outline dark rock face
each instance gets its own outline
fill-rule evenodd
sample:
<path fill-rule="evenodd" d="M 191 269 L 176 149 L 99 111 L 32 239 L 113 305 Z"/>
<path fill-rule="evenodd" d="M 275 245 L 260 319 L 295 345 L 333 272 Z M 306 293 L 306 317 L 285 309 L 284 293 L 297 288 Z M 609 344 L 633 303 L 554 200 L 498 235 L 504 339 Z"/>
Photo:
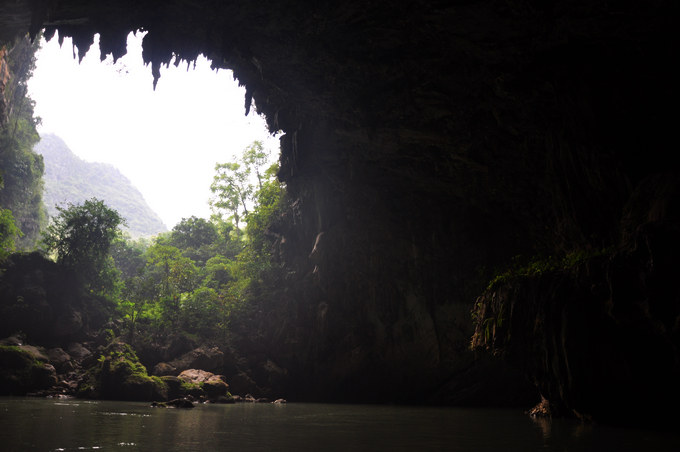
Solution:
<path fill-rule="evenodd" d="M 73 342 L 67 344 L 67 350 L 68 354 L 77 360 L 81 361 L 91 355 L 91 352 L 81 344 Z"/>
<path fill-rule="evenodd" d="M 154 367 L 153 374 L 157 376 L 164 376 L 169 375 L 174 376 L 178 376 L 183 372 L 190 369 L 201 369 L 207 371 L 216 371 L 221 369 L 224 359 L 224 354 L 216 348 L 202 347 L 183 355 L 179 358 L 169 363 L 160 363 Z"/>
<path fill-rule="evenodd" d="M 47 354 L 49 359 L 49 363 L 57 369 L 59 369 L 66 363 L 70 361 L 71 357 L 65 352 L 60 347 L 55 349 L 51 349 L 47 351 Z"/>
<path fill-rule="evenodd" d="M 232 393 L 237 395 L 254 394 L 259 397 L 263 393 L 262 389 L 258 387 L 256 383 L 245 373 L 240 373 L 231 378 L 229 386 Z"/>
<path fill-rule="evenodd" d="M 59 314 L 52 325 L 53 335 L 59 337 L 70 335 L 80 331 L 83 325 L 82 314 L 69 306 Z"/>
<path fill-rule="evenodd" d="M 594 258 L 572 268 L 539 276 L 518 278 L 499 287 L 479 300 L 481 307 L 476 339 L 477 345 L 486 345 L 511 363 L 528 371 L 555 414 L 574 416 L 588 415 L 595 419 L 620 423 L 632 422 L 667 423 L 677 416 L 666 409 L 680 402 L 680 365 L 677 358 L 680 346 L 680 293 L 676 281 L 680 266 L 677 256 L 680 250 L 680 172 L 674 171 L 646 178 L 633 195 L 624 218 L 624 239 L 620 249 L 606 256 Z M 488 334 L 484 327 L 485 319 L 490 319 L 493 327 Z M 505 317 L 501 325 L 494 320 Z M 640 225 L 631 229 L 630 224 Z"/>
<path fill-rule="evenodd" d="M 30 351 L 14 346 L 0 346 L 0 395 L 7 395 L 22 396 L 33 390 L 39 390 L 48 388 L 54 385 L 57 381 L 55 368 L 51 365 L 36 361 L 35 356 Z"/>
<path fill-rule="evenodd" d="M 105 322 L 100 319 L 101 314 L 91 307 L 102 300 L 96 300 L 96 296 L 84 293 L 79 288 L 76 276 L 45 257 L 41 252 L 16 253 L 0 264 L 3 276 L 0 280 L 0 336 L 15 334 L 21 331 L 32 343 L 55 344 L 50 346 L 55 347 L 71 341 L 81 341 L 90 339 L 86 331 L 92 328 L 97 328 Z"/>
<path fill-rule="evenodd" d="M 178 377 L 172 376 L 165 376 L 160 378 L 165 384 L 168 388 L 168 399 L 176 399 L 179 397 L 182 381 Z"/>
<path fill-rule="evenodd" d="M 272 362 L 289 374 L 280 380 L 288 392 L 319 400 L 403 401 L 404 393 L 419 401 L 437 394 L 443 403 L 476 403 L 488 387 L 477 385 L 471 375 L 492 375 L 509 386 L 498 398 L 510 401 L 520 385 L 515 372 L 485 358 L 481 363 L 468 348 L 473 329 L 469 314 L 475 298 L 484 289 L 493 269 L 518 254 L 557 253 L 620 244 L 622 211 L 641 180 L 671 164 L 666 143 L 672 143 L 674 95 L 672 33 L 678 6 L 673 1 L 625 2 L 562 0 L 551 2 L 473 0 L 468 2 L 390 1 L 329 3 L 290 1 L 170 2 L 137 1 L 133 6 L 72 0 L 33 3 L 32 32 L 47 23 L 46 35 L 71 35 L 82 53 L 91 45 L 94 32 L 100 32 L 102 54 L 124 55 L 126 34 L 142 26 L 147 32 L 143 54 L 155 73 L 175 55 L 191 61 L 201 52 L 211 58 L 215 67 L 230 68 L 246 89 L 246 113 L 254 100 L 257 112 L 265 115 L 272 131 L 282 130 L 280 179 L 286 183 L 291 199 L 289 211 L 270 229 L 277 257 L 294 275 L 277 300 L 259 300 L 259 314 L 237 345 L 249 361 Z M 537 383 L 546 392 L 554 376 L 548 368 Z M 530 346 L 519 364 L 541 359 Z M 668 281 L 670 274 L 653 272 L 655 280 Z"/>

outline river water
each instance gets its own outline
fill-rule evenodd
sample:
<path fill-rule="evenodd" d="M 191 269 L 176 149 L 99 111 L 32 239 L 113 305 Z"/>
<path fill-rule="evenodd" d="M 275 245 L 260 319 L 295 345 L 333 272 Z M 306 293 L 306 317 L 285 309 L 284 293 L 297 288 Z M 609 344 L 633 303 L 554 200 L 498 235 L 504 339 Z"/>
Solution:
<path fill-rule="evenodd" d="M 0 452 L 45 451 L 191 451 L 268 451 L 476 451 L 598 451 L 680 451 L 680 437 L 671 433 L 612 428 L 561 420 L 550 421 L 533 419 L 516 410 L 317 404 L 271 404 L 199 405 L 190 410 L 151 408 L 147 403 L 23 398 L 0 398 Z"/>

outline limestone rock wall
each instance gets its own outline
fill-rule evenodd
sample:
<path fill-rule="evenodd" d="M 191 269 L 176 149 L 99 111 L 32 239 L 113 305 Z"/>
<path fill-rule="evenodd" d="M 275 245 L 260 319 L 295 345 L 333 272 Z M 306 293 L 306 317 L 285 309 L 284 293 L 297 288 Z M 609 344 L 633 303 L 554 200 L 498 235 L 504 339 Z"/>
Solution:
<path fill-rule="evenodd" d="M 670 425 L 677 416 L 666 409 L 680 401 L 680 393 L 675 382 L 680 378 L 678 351 L 680 347 L 680 293 L 674 281 L 680 273 L 680 266 L 675 256 L 680 250 L 679 171 L 671 171 L 646 178 L 639 186 L 626 209 L 623 239 L 615 251 L 586 261 L 571 268 L 533 276 L 517 277 L 492 289 L 479 299 L 479 319 L 475 344 L 488 348 L 508 362 L 528 371 L 545 399 L 553 405 L 557 415 L 590 416 L 599 421 L 622 423 L 644 422 L 658 427 L 659 423 Z"/>

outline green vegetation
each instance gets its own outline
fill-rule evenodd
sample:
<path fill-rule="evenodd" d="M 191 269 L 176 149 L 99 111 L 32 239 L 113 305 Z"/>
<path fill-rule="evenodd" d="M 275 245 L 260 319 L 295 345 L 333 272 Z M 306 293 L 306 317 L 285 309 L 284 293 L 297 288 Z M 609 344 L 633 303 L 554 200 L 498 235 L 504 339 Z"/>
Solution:
<path fill-rule="evenodd" d="M 22 235 L 21 231 L 16 227 L 11 210 L 7 209 L 0 209 L 0 261 L 5 260 L 9 254 L 11 254 L 15 249 L 15 240 Z"/>
<path fill-rule="evenodd" d="M 34 116 L 35 103 L 27 94 L 27 83 L 31 76 L 35 67 L 35 53 L 39 48 L 39 38 L 32 43 L 28 38 L 22 38 L 9 45 L 0 48 L 0 65 L 4 73 L 0 74 L 0 78 L 9 77 L 7 83 L 1 84 L 0 97 L 0 256 L 12 251 L 15 246 L 21 249 L 29 249 L 33 247 L 46 223 L 46 217 L 42 201 L 44 164 L 41 156 L 33 152 L 33 146 L 40 140 L 36 129 L 40 122 L 40 118 Z"/>
<path fill-rule="evenodd" d="M 280 266 L 272 262 L 269 242 L 264 231 L 284 211 L 286 200 L 284 187 L 276 180 L 277 165 L 264 169 L 269 153 L 264 150 L 261 142 L 255 141 L 243 151 L 242 157 L 228 164 L 217 164 L 210 203 L 213 209 L 211 219 L 185 218 L 170 231 L 153 237 L 132 239 L 120 230 L 127 222 L 117 209 L 97 198 L 57 205 L 51 224 L 42 228 L 41 250 L 33 253 L 14 253 L 21 233 L 14 209 L 0 210 L 0 258 L 6 257 L 4 278 L 0 282 L 0 330 L 9 336 L 18 328 L 32 338 L 48 337 L 58 316 L 96 328 L 113 319 L 122 319 L 124 338 L 137 346 L 171 343 L 174 338 L 183 337 L 193 343 L 208 342 L 229 342 L 229 325 L 249 308 L 251 300 L 271 289 L 284 274 Z M 99 397 L 98 377 L 109 375 L 123 386 L 132 381 L 144 382 L 149 377 L 141 372 L 135 359 L 111 353 L 102 357 L 83 392 Z M 62 140 L 48 135 L 43 143 L 46 159 L 53 153 L 71 154 L 68 150 L 57 146 Z M 66 180 L 83 168 L 72 162 L 54 169 Z M 33 154 L 34 161 L 39 163 L 36 184 L 41 190 L 42 156 Z M 113 334 L 105 342 L 115 344 Z M 15 177 L 7 173 L 6 182 Z M 103 173 L 97 173 L 97 178 L 104 179 Z M 14 190 L 3 190 L 6 196 Z M 38 140 L 35 134 L 30 145 Z"/>
<path fill-rule="evenodd" d="M 121 241 L 115 245 L 114 261 L 121 274 L 125 275 L 124 286 L 118 307 L 120 316 L 124 318 L 128 340 L 151 341 L 155 338 L 182 334 L 197 340 L 227 341 L 229 323 L 247 306 L 253 293 L 271 284 L 279 276 L 280 268 L 272 263 L 264 231 L 280 213 L 285 204 L 284 189 L 275 177 L 277 166 L 273 165 L 265 171 L 260 170 L 267 158 L 260 142 L 255 142 L 245 150 L 241 159 L 233 164 L 217 165 L 213 187 L 215 195 L 211 201 L 214 213 L 210 220 L 193 217 L 183 219 L 170 233 L 159 235 L 149 242 L 139 241 Z M 257 175 L 257 184 L 250 183 L 248 177 L 252 174 Z"/>
<path fill-rule="evenodd" d="M 148 205 L 143 196 L 124 175 L 111 165 L 84 161 L 74 154 L 60 138 L 52 134 L 44 134 L 34 150 L 44 158 L 45 174 L 45 192 L 44 201 L 50 216 L 58 215 L 55 205 L 66 203 L 79 204 L 90 198 L 104 199 L 109 206 L 119 212 L 126 220 L 127 230 L 133 238 L 149 237 L 168 230 L 158 216 Z"/>
<path fill-rule="evenodd" d="M 125 224 L 124 219 L 114 210 L 106 206 L 103 202 L 94 198 L 79 205 L 69 204 L 67 208 L 58 207 L 59 214 L 48 227 L 43 234 L 42 243 L 45 249 L 56 254 L 57 263 L 79 279 L 84 287 L 88 288 L 90 292 L 104 294 L 113 293 L 116 285 L 117 273 L 109 254 L 109 250 L 114 240 L 121 237 L 120 226 Z"/>
<path fill-rule="evenodd" d="M 161 347 L 178 339 L 191 343 L 228 343 L 230 326 L 255 305 L 254 300 L 268 293 L 286 273 L 271 259 L 270 244 L 265 232 L 286 207 L 285 188 L 276 180 L 277 165 L 266 167 L 269 155 L 259 140 L 252 143 L 233 162 L 216 164 L 210 202 L 213 212 L 211 219 L 185 218 L 168 233 L 165 228 L 127 179 L 109 165 L 86 163 L 74 156 L 57 136 L 47 134 L 33 152 L 40 139 L 36 129 L 41 120 L 33 115 L 35 103 L 27 96 L 27 82 L 34 68 L 39 39 L 33 44 L 26 38 L 0 49 L 1 92 L 0 121 L 0 335 L 8 336 L 21 331 L 29 341 L 36 342 L 67 338 L 84 328 L 97 329 L 112 319 L 122 319 L 124 338 L 136 347 Z M 78 392 L 81 397 L 138 400 L 163 400 L 169 388 L 161 379 L 149 376 L 132 349 L 107 329 L 97 340 L 107 345 L 95 358 Z M 0 385 L 19 395 L 28 387 L 53 386 L 54 372 L 19 349 L 0 348 Z M 212 383 L 199 387 L 184 387 L 184 392 L 209 392 L 226 404 L 234 401 L 224 384 Z M 43 201 L 43 175 L 47 169 L 47 198 L 52 216 L 50 225 Z M 132 235 L 125 235 L 121 229 L 129 224 Z M 1 366 L 4 361 L 11 363 L 12 373 Z"/>
<path fill-rule="evenodd" d="M 598 250 L 590 251 L 581 250 L 573 252 L 561 258 L 552 256 L 542 257 L 534 256 L 527 260 L 523 256 L 519 255 L 513 258 L 513 265 L 504 271 L 496 273 L 487 286 L 487 291 L 490 291 L 495 286 L 506 282 L 514 277 L 521 276 L 535 276 L 554 271 L 571 268 L 589 259 L 596 257 L 605 255 L 612 251 L 611 247 Z"/>

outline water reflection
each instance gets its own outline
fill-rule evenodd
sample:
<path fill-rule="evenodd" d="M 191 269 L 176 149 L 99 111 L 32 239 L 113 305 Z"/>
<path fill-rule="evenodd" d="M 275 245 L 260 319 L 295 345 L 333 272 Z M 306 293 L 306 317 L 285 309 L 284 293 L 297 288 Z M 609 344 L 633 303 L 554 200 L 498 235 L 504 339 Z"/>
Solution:
<path fill-rule="evenodd" d="M 552 421 L 525 416 L 521 411 L 501 410 L 309 404 L 274 405 L 270 404 L 201 405 L 192 410 L 154 409 L 143 403 L 119 402 L 53 401 L 41 399 L 0 398 L 0 448 L 3 452 L 24 451 L 70 451 L 94 449 L 136 451 L 351 451 L 529 451 L 680 450 L 678 438 L 670 435 L 640 431 L 608 429 L 594 425 L 568 421 Z"/>
<path fill-rule="evenodd" d="M 539 418 L 530 418 L 534 425 L 542 432 L 544 450 L 556 451 L 669 451 L 680 450 L 680 436 L 676 434 L 663 432 L 657 432 L 642 430 L 617 428 L 598 425 L 594 423 L 584 423 L 579 421 L 559 419 L 552 420 Z"/>

